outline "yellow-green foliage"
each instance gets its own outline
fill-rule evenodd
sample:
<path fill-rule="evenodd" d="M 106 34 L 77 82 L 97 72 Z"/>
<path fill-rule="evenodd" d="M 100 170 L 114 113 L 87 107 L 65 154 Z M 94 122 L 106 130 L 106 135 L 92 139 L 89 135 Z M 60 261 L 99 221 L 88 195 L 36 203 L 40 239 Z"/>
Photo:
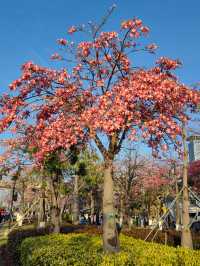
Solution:
<path fill-rule="evenodd" d="M 92 266 L 98 265 L 101 266 L 151 266 L 196 266 L 200 265 L 200 251 L 194 251 L 181 248 L 176 248 L 165 246 L 160 244 L 148 243 L 144 241 L 135 239 L 134 238 L 122 235 L 120 239 L 121 243 L 121 252 L 117 254 L 109 255 L 104 254 L 102 248 L 102 242 L 100 236 L 89 236 L 85 234 L 69 234 L 65 235 L 61 234 L 44 236 L 25 239 L 22 243 L 21 248 L 21 261 L 23 266 L 60 266 L 58 265 L 66 266 L 70 265 L 83 266 L 87 265 Z"/>

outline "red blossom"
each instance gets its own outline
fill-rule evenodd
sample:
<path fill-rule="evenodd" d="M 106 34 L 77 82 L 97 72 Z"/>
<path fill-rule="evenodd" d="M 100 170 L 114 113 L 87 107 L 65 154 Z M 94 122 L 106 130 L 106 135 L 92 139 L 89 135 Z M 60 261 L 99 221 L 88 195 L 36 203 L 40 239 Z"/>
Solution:
<path fill-rule="evenodd" d="M 171 70 L 175 69 L 180 66 L 181 66 L 181 62 L 178 60 L 173 60 L 165 57 L 161 57 L 156 63 L 159 65 L 160 65 L 161 68 L 165 70 Z"/>
<path fill-rule="evenodd" d="M 146 46 L 147 51 L 148 50 L 153 51 L 157 49 L 159 47 L 155 44 L 153 43 Z"/>
<path fill-rule="evenodd" d="M 53 53 L 55 54 L 51 55 L 51 59 L 54 60 L 61 60 L 63 58 L 57 53 Z"/>
<path fill-rule="evenodd" d="M 77 28 L 75 26 L 71 26 L 68 30 L 68 33 L 71 34 L 77 31 Z"/>
<path fill-rule="evenodd" d="M 63 39 L 59 39 L 57 40 L 58 44 L 65 46 L 66 46 L 67 42 L 67 40 Z"/>
<path fill-rule="evenodd" d="M 146 34 L 149 33 L 150 29 L 148 27 L 144 26 L 140 28 L 142 33 Z"/>

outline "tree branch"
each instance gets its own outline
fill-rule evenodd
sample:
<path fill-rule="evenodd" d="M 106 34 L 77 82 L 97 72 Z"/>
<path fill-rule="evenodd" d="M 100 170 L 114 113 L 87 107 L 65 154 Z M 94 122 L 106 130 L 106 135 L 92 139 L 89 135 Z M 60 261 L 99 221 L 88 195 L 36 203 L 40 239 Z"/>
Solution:
<path fill-rule="evenodd" d="M 108 152 L 105 147 L 102 143 L 97 134 L 96 135 L 94 139 L 97 146 L 105 159 L 106 158 L 108 157 Z"/>

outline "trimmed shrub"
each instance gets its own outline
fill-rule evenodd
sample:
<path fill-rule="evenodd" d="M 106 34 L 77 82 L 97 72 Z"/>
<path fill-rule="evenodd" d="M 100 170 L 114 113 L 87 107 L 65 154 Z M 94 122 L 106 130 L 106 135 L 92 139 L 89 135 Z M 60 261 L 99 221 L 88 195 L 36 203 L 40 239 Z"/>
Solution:
<path fill-rule="evenodd" d="M 50 229 L 48 228 L 50 227 L 40 229 L 36 229 L 33 225 L 27 225 L 29 226 L 24 226 L 19 229 L 16 229 L 10 232 L 8 236 L 7 247 L 8 254 L 10 258 L 12 261 L 13 265 L 17 266 L 20 265 L 20 253 L 19 249 L 21 244 L 24 239 L 28 237 L 39 236 L 49 234 Z"/>
<path fill-rule="evenodd" d="M 21 243 L 25 238 L 37 236 L 41 236 L 48 235 L 51 231 L 51 227 L 49 226 L 44 228 L 38 229 L 33 225 L 27 225 L 20 228 L 18 228 L 9 233 L 8 238 L 7 247 L 8 255 L 11 260 L 15 266 L 20 266 L 20 255 L 19 248 L 21 244 Z M 84 226 L 83 226 L 67 224 L 61 227 L 61 233 L 65 233 L 65 234 L 77 231 L 78 232 L 83 232 L 84 230 Z M 87 230 L 90 230 L 89 226 Z"/>
<path fill-rule="evenodd" d="M 8 244 L 7 246 L 8 250 L 7 254 L 12 261 L 14 266 L 20 266 L 20 253 L 19 248 L 22 241 L 26 238 L 36 236 L 42 236 L 50 233 L 50 227 L 45 228 L 37 230 L 33 225 L 27 225 L 29 226 L 24 226 L 13 231 L 9 234 L 8 239 Z M 66 224 L 61 227 L 61 233 L 67 234 L 72 232 L 77 233 L 86 233 L 91 236 L 97 236 L 102 234 L 102 229 L 92 225 L 91 226 L 87 225 L 76 225 Z M 148 229 L 134 228 L 130 230 L 124 230 L 122 234 L 138 239 L 145 239 L 150 230 Z M 167 244 L 173 246 L 180 245 L 180 233 L 175 231 L 168 231 L 168 239 Z M 154 241 L 158 243 L 164 243 L 164 232 L 159 231 Z M 194 248 L 200 248 L 200 236 L 196 234 L 197 235 L 193 235 Z"/>
<path fill-rule="evenodd" d="M 167 245 L 176 247 L 181 245 L 181 232 L 179 231 L 171 230 L 161 231 L 159 230 L 153 242 L 163 244 L 165 244 L 165 232 L 167 235 Z M 152 229 L 144 228 L 140 228 L 136 227 L 129 230 L 125 229 L 121 230 L 124 235 L 134 237 L 132 238 L 144 240 L 151 230 Z M 82 233 L 86 233 L 90 235 L 98 235 L 102 234 L 102 229 L 103 228 L 92 225 L 85 225 L 81 228 L 80 226 L 75 228 L 72 232 Z M 194 234 L 193 232 L 192 236 L 194 249 L 200 249 L 200 234 Z M 156 229 L 150 236 L 147 241 L 151 242 L 153 236 L 156 231 Z M 68 227 L 63 227 L 62 231 L 64 234 L 67 229 L 69 233 L 69 231 Z"/>
<path fill-rule="evenodd" d="M 158 232 L 154 240 L 154 242 L 162 244 L 165 244 L 165 232 L 166 232 L 167 236 L 167 245 L 176 247 L 181 245 L 181 232 L 173 230 L 166 230 L 166 231 L 158 231 Z M 144 240 L 151 230 L 152 229 L 142 228 L 133 228 L 130 230 L 122 230 L 123 234 L 128 235 L 126 236 L 131 236 L 137 239 L 141 239 Z M 193 241 L 193 245 L 194 249 L 200 249 L 200 234 L 194 234 L 193 232 L 192 237 Z M 150 236 L 147 241 L 151 242 L 152 237 L 153 237 L 156 230 L 150 235 Z"/>
<path fill-rule="evenodd" d="M 121 244 L 121 252 L 117 254 L 109 255 L 104 254 L 102 248 L 102 242 L 100 236 L 93 236 L 85 234 L 53 234 L 47 236 L 37 237 L 25 239 L 22 243 L 20 248 L 21 254 L 21 262 L 23 266 L 55 266 L 59 265 L 66 266 L 70 265 L 83 266 L 87 265 L 92 266 L 98 265 L 103 266 L 156 266 L 198 266 L 200 259 L 200 252 L 187 249 L 170 247 L 155 243 L 149 243 L 142 240 L 138 240 L 124 235 L 120 236 Z"/>
<path fill-rule="evenodd" d="M 48 236 L 42 237 L 31 238 L 24 240 L 21 246 L 21 262 L 23 266 L 25 265 L 30 266 L 35 265 L 50 265 L 54 266 L 61 265 L 78 265 L 82 266 L 89 265 L 100 265 L 102 254 L 101 242 L 99 237 L 91 237 L 87 235 L 83 234 L 70 234 L 66 235 L 60 234 L 53 234 Z"/>

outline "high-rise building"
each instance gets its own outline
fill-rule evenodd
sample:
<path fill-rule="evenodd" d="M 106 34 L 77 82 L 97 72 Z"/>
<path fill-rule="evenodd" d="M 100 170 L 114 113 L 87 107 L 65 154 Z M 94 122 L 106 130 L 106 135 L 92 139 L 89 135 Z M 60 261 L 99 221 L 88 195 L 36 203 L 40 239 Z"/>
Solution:
<path fill-rule="evenodd" d="M 189 146 L 188 144 L 189 150 L 189 160 L 190 162 L 198 160 L 200 160 L 200 136 L 191 136 L 188 138 L 189 142 Z"/>

